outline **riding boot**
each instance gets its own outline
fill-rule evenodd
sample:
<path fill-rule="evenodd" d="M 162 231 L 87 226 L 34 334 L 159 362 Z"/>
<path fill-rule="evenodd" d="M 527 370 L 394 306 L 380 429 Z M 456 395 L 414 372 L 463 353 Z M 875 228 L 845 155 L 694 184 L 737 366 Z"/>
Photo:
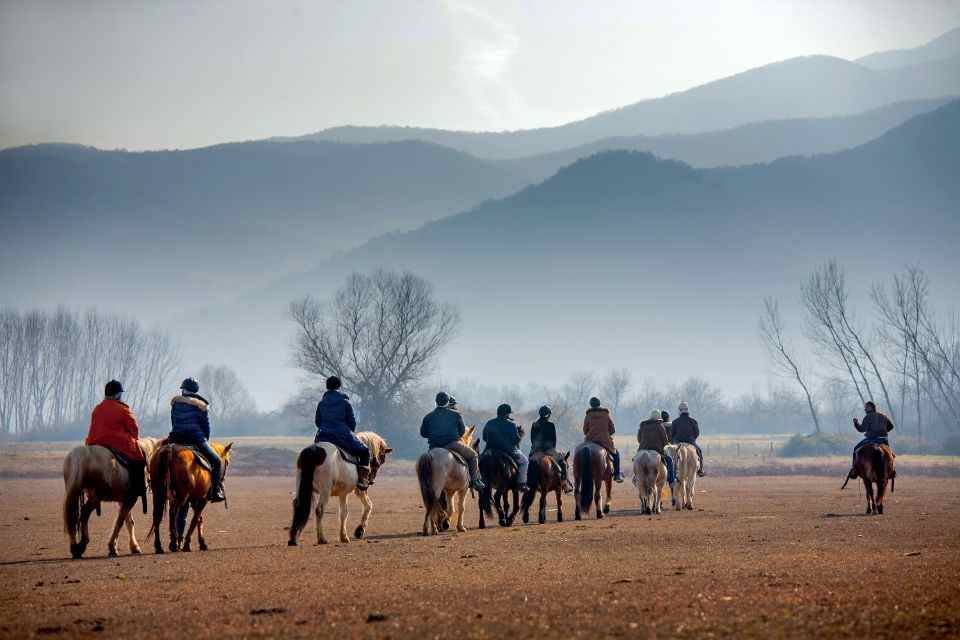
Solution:
<path fill-rule="evenodd" d="M 621 472 L 620 457 L 619 451 L 614 450 L 611 454 L 613 460 L 614 470 L 614 481 L 621 483 L 625 480 L 624 479 Z"/>
<path fill-rule="evenodd" d="M 222 502 L 226 500 L 222 480 L 219 479 L 211 482 L 211 486 L 208 495 L 208 501 L 212 503 Z"/>
<path fill-rule="evenodd" d="M 468 459 L 468 467 L 470 478 L 470 487 L 474 490 L 480 492 L 486 487 L 480 478 L 478 456 L 473 457 Z"/>
<path fill-rule="evenodd" d="M 370 479 L 370 466 L 361 466 L 357 465 L 357 478 L 356 489 L 362 491 L 367 490 L 372 483 Z"/>

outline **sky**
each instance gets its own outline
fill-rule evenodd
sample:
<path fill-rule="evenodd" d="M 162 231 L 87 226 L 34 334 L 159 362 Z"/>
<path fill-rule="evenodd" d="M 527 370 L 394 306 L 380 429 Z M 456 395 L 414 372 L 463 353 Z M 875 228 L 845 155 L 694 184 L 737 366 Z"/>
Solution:
<path fill-rule="evenodd" d="M 960 0 L 746 0 L 665 2 L 611 0 L 600 3 L 560 0 L 513 3 L 482 0 L 261 2 L 188 2 L 0 0 L 0 148 L 43 142 L 65 142 L 131 150 L 199 147 L 223 142 L 308 133 L 332 126 L 394 124 L 473 130 L 505 130 L 556 125 L 647 98 L 657 97 L 764 64 L 800 55 L 825 54 L 851 59 L 879 50 L 917 46 L 960 24 Z"/>

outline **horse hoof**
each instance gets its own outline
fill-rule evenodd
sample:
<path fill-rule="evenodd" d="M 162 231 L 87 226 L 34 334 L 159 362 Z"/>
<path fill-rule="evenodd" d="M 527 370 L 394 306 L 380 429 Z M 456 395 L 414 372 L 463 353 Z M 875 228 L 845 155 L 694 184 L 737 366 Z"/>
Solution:
<path fill-rule="evenodd" d="M 169 551 L 174 553 L 178 552 L 179 549 L 176 543 L 171 543 L 168 547 Z"/>
<path fill-rule="evenodd" d="M 296 540 L 294 539 L 289 539 L 287 543 L 288 546 L 293 547 L 298 546 L 298 544 Z"/>
<path fill-rule="evenodd" d="M 609 505 L 604 505 L 603 509 L 603 513 L 609 513 L 610 509 Z"/>
<path fill-rule="evenodd" d="M 325 539 L 319 541 L 315 544 L 320 545 L 327 545 L 328 543 L 329 542 Z"/>
<path fill-rule="evenodd" d="M 478 526 L 479 529 L 485 529 L 486 527 L 485 523 L 481 522 Z"/>
<path fill-rule="evenodd" d="M 524 513 L 522 516 L 522 521 L 524 524 L 528 524 L 529 522 L 529 514 Z"/>
<path fill-rule="evenodd" d="M 200 543 L 199 546 L 199 550 L 202 551 L 206 551 L 208 550 L 208 546 L 204 543 Z"/>
<path fill-rule="evenodd" d="M 557 517 L 557 522 L 562 522 L 564 521 L 564 517 L 561 512 L 560 514 L 559 511 Z"/>
<path fill-rule="evenodd" d="M 458 532 L 463 533 L 467 532 L 467 528 L 463 526 L 458 526 L 457 529 Z"/>
<path fill-rule="evenodd" d="M 142 550 L 139 548 L 135 548 L 130 550 L 131 555 L 138 555 L 142 553 Z"/>
<path fill-rule="evenodd" d="M 450 526 L 449 521 L 444 520 L 441 524 L 440 528 L 443 532 L 449 530 Z"/>
<path fill-rule="evenodd" d="M 509 526 L 506 520 L 504 519 L 500 519 L 499 522 L 499 526 L 504 527 L 505 527 Z"/>
<path fill-rule="evenodd" d="M 597 515 L 597 520 L 605 518 L 602 512 L 598 512 Z"/>
<path fill-rule="evenodd" d="M 182 552 L 187 553 L 188 553 L 192 552 L 192 548 L 188 545 L 182 548 Z"/>
<path fill-rule="evenodd" d="M 117 557 L 118 555 L 117 551 L 113 549 L 109 549 L 111 550 L 108 550 L 108 557 L 113 558 Z"/>
<path fill-rule="evenodd" d="M 877 508 L 877 513 L 881 516 L 884 512 L 883 506 L 881 505 L 880 504 Z"/>
<path fill-rule="evenodd" d="M 362 539 L 364 535 L 365 531 L 365 530 L 363 526 L 358 526 L 355 530 L 354 535 L 357 540 Z"/>
<path fill-rule="evenodd" d="M 70 545 L 70 549 L 71 555 L 73 559 L 81 559 L 83 554 L 85 551 L 86 545 L 82 543 L 76 543 Z"/>
<path fill-rule="evenodd" d="M 164 554 L 164 550 L 163 550 L 162 546 L 155 546 L 154 550 L 156 554 Z"/>
<path fill-rule="evenodd" d="M 345 536 L 341 536 L 340 538 L 340 542 L 343 544 L 348 544 L 351 542 L 350 541 L 349 537 Z"/>
<path fill-rule="evenodd" d="M 580 521 L 582 518 L 581 514 L 577 513 L 576 515 L 575 513 L 575 520 Z"/>
<path fill-rule="evenodd" d="M 545 514 L 544 516 L 542 516 L 538 517 L 538 523 L 542 525 L 543 524 L 545 524 L 546 520 Z"/>

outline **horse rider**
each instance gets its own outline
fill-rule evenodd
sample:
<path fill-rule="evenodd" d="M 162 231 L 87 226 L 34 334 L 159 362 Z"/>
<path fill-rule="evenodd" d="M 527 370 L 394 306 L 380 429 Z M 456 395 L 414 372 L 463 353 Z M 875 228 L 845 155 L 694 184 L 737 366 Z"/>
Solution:
<path fill-rule="evenodd" d="M 129 406 L 122 401 L 123 387 L 118 380 L 111 380 L 105 385 L 104 400 L 95 407 L 91 415 L 89 431 L 84 444 L 102 446 L 123 457 L 127 464 L 130 479 L 127 500 L 133 500 L 146 493 L 145 469 L 146 465 L 145 456 L 139 445 L 139 426 Z"/>
<path fill-rule="evenodd" d="M 589 401 L 589 408 L 586 412 L 583 424 L 583 431 L 585 438 L 585 442 L 591 442 L 602 446 L 612 457 L 614 468 L 614 480 L 619 483 L 623 482 L 620 464 L 620 456 L 615 446 L 612 436 L 615 432 L 615 426 L 608 409 L 602 407 L 599 398 L 593 397 Z"/>
<path fill-rule="evenodd" d="M 856 456 L 858 451 L 867 444 L 885 445 L 889 446 L 888 433 L 894 429 L 894 425 L 888 416 L 876 410 L 876 404 L 872 401 L 866 401 L 864 405 L 865 416 L 861 424 L 855 417 L 852 422 L 857 431 L 864 434 L 864 438 L 855 445 L 853 452 L 853 465 L 849 473 L 849 478 L 853 479 L 857 477 L 856 464 Z"/>
<path fill-rule="evenodd" d="M 672 434 L 671 430 L 672 428 L 672 424 L 669 413 L 665 410 L 661 410 L 661 419 L 663 423 L 669 439 L 672 441 Z"/>
<path fill-rule="evenodd" d="M 567 466 L 566 461 L 556 448 L 557 444 L 556 426 L 549 419 L 552 413 L 551 408 L 545 405 L 538 410 L 539 419 L 531 425 L 531 445 L 530 456 L 536 453 L 543 453 L 551 457 L 559 466 L 561 480 L 567 480 Z"/>
<path fill-rule="evenodd" d="M 317 429 L 314 443 L 329 442 L 357 459 L 357 479 L 356 488 L 361 491 L 368 489 L 373 483 L 370 464 L 370 449 L 354 434 L 357 424 L 352 406 L 347 395 L 341 392 L 342 383 L 338 376 L 331 376 L 326 379 L 326 391 L 318 404 L 315 416 L 315 425 Z"/>
<path fill-rule="evenodd" d="M 457 401 L 455 397 L 449 394 L 449 398 L 447 403 L 447 407 L 452 410 L 459 413 L 460 412 Z"/>
<path fill-rule="evenodd" d="M 522 436 L 520 426 L 511 418 L 512 410 L 510 404 L 500 404 L 497 409 L 497 417 L 488 421 L 485 425 L 482 436 L 483 440 L 486 445 L 484 452 L 491 451 L 496 451 L 504 453 L 511 457 L 518 466 L 518 477 L 519 489 L 522 493 L 527 491 L 527 473 L 529 460 L 519 447 Z"/>
<path fill-rule="evenodd" d="M 659 453 L 667 468 L 668 474 L 668 483 L 674 484 L 675 477 L 672 458 L 664 452 L 664 447 L 670 442 L 659 410 L 654 410 L 650 415 L 649 419 L 641 422 L 638 435 L 639 450 L 651 450 Z"/>
<path fill-rule="evenodd" d="M 462 416 L 451 404 L 454 400 L 441 390 L 435 397 L 436 408 L 423 418 L 420 430 L 420 436 L 427 439 L 429 448 L 442 448 L 458 454 L 467 461 L 471 482 L 471 488 L 478 491 L 485 487 L 479 477 L 478 460 L 478 454 L 474 449 L 459 440 L 466 431 Z"/>
<path fill-rule="evenodd" d="M 222 459 L 210 445 L 209 401 L 199 394 L 199 383 L 192 378 L 185 378 L 180 387 L 180 394 L 171 398 L 171 420 L 172 428 L 168 438 L 169 443 L 195 447 L 211 466 L 211 485 L 208 497 L 209 502 L 220 502 L 225 500 L 222 472 Z"/>
<path fill-rule="evenodd" d="M 696 439 L 699 437 L 700 433 L 698 422 L 689 415 L 689 408 L 686 401 L 681 401 L 678 407 L 680 416 L 673 421 L 668 431 L 671 441 L 676 444 L 684 443 L 692 445 L 696 449 L 699 462 L 697 475 L 702 478 L 705 475 L 703 469 L 703 455 L 701 447 L 696 443 Z"/>

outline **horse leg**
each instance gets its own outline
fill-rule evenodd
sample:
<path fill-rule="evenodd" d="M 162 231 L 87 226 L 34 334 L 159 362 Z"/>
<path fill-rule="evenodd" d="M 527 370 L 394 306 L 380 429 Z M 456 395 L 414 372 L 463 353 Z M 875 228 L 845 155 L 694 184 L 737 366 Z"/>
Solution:
<path fill-rule="evenodd" d="M 86 501 L 81 509 L 80 520 L 80 539 L 77 557 L 79 557 L 85 550 L 90 541 L 89 532 L 89 519 L 92 514 L 99 506 L 99 500 L 95 497 Z"/>
<path fill-rule="evenodd" d="M 116 557 L 118 554 L 117 545 L 117 541 L 120 532 L 133 506 L 128 507 L 122 501 L 119 506 L 119 510 L 108 543 L 108 557 Z"/>
<path fill-rule="evenodd" d="M 869 515 L 873 513 L 874 501 L 873 489 L 873 485 L 871 481 L 863 474 L 862 478 L 864 483 L 867 502 L 866 514 Z"/>
<path fill-rule="evenodd" d="M 467 530 L 464 524 L 464 515 L 466 494 L 466 490 L 461 490 L 454 495 L 457 503 L 456 510 L 457 508 L 456 530 L 459 532 L 466 532 Z"/>
<path fill-rule="evenodd" d="M 502 503 L 504 496 L 504 492 L 499 486 L 494 495 L 493 501 L 497 514 L 499 526 L 506 526 L 506 521 Z"/>
<path fill-rule="evenodd" d="M 177 519 L 177 515 L 182 507 L 186 504 L 186 500 L 180 500 L 174 495 L 170 501 L 169 530 L 169 540 L 168 549 L 172 552 L 177 552 L 180 547 L 180 534 L 178 530 Z"/>
<path fill-rule="evenodd" d="M 324 493 L 321 493 L 315 509 L 315 513 L 317 528 L 316 532 L 318 545 L 325 544 L 328 542 L 323 532 L 323 528 L 322 519 L 324 514 L 326 503 L 328 499 L 328 495 Z"/>
<path fill-rule="evenodd" d="M 197 510 L 197 533 L 198 547 L 200 551 L 204 551 L 208 550 L 208 546 L 205 540 L 204 531 L 204 527 L 203 510 L 206 503 L 205 500 Z"/>
<path fill-rule="evenodd" d="M 182 552 L 191 552 L 191 539 L 194 531 L 198 526 L 200 518 L 200 514 L 203 507 L 199 501 L 192 503 L 193 515 L 188 528 L 184 536 L 182 544 Z"/>
<path fill-rule="evenodd" d="M 136 538 L 135 528 L 135 524 L 132 516 L 133 508 L 128 511 L 125 521 L 129 539 L 129 549 L 131 554 L 141 554 L 141 549 Z"/>
<path fill-rule="evenodd" d="M 602 498 L 602 480 L 598 479 L 595 483 L 594 489 L 595 493 L 595 499 L 596 519 L 603 519 Z"/>
<path fill-rule="evenodd" d="M 544 524 L 546 521 L 546 512 L 547 492 L 546 488 L 541 486 L 539 490 L 540 497 L 539 498 L 538 521 L 539 524 Z"/>
<path fill-rule="evenodd" d="M 348 494 L 344 494 L 339 497 L 339 502 L 338 511 L 340 527 L 339 532 L 339 541 L 346 544 L 350 542 L 349 535 L 348 537 L 346 528 L 347 512 L 347 504 Z"/>
<path fill-rule="evenodd" d="M 575 484 L 574 499 L 575 509 L 574 518 L 578 521 L 582 519 L 582 516 L 580 506 L 580 482 L 576 480 Z"/>
<path fill-rule="evenodd" d="M 507 522 L 508 526 L 512 526 L 513 523 L 519 511 L 520 507 L 520 496 L 518 488 L 513 488 L 511 491 L 513 499 L 513 507 L 508 517 Z M 509 499 L 509 493 L 508 496 Z"/>
<path fill-rule="evenodd" d="M 882 515 L 884 509 L 883 502 L 885 497 L 887 481 L 886 477 L 883 477 L 877 480 L 877 488 L 875 504 L 875 509 L 876 513 Z"/>
<path fill-rule="evenodd" d="M 562 508 L 562 490 L 559 486 L 555 491 L 557 506 L 557 522 L 563 522 L 564 518 Z"/>
<path fill-rule="evenodd" d="M 605 479 L 606 493 L 606 497 L 605 501 L 603 505 L 603 513 L 609 513 L 610 509 L 611 496 L 612 490 L 612 478 Z"/>
<path fill-rule="evenodd" d="M 356 539 L 362 539 L 364 535 L 366 527 L 368 523 L 373 504 L 368 495 L 368 492 L 358 492 L 358 496 L 363 506 L 363 512 L 360 523 L 355 530 L 354 535 Z"/>

